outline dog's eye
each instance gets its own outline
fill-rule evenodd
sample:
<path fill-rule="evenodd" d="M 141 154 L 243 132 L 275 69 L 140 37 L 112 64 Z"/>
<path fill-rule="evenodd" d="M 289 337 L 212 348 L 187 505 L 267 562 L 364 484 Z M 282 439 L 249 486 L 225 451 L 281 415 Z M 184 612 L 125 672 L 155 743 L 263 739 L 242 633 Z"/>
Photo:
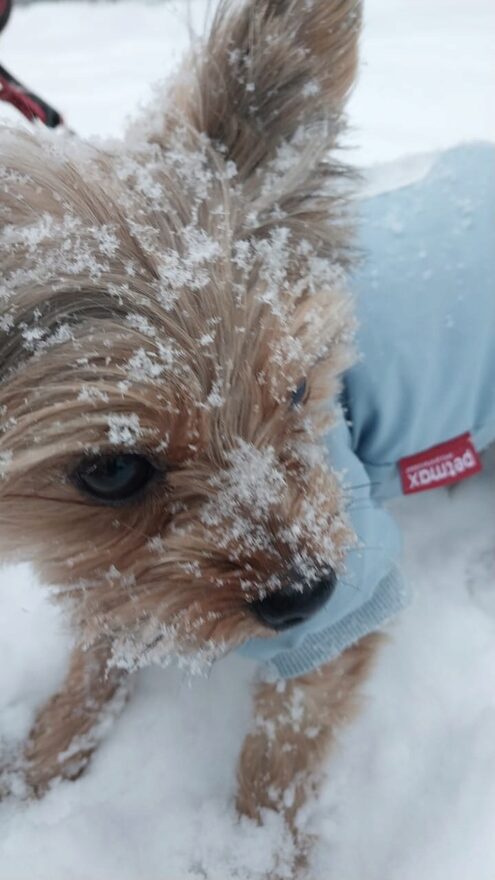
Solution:
<path fill-rule="evenodd" d="M 73 479 L 77 486 L 90 495 L 102 501 L 113 502 L 128 500 L 134 496 L 149 482 L 155 471 L 154 467 L 145 457 L 134 454 L 123 454 L 97 458 L 84 462 L 78 467 L 73 475 Z"/>
<path fill-rule="evenodd" d="M 292 392 L 290 403 L 291 408 L 300 405 L 304 400 L 306 394 L 307 388 L 307 380 L 303 378 Z"/>

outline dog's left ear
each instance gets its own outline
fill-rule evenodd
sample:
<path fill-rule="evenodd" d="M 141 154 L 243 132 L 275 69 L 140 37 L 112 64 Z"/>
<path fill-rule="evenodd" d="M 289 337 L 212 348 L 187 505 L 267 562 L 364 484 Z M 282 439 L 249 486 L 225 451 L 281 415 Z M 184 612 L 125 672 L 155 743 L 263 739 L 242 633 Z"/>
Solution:
<path fill-rule="evenodd" d="M 334 145 L 341 126 L 341 112 L 355 76 L 361 15 L 361 0 L 249 0 L 234 2 L 223 0 L 215 17 L 205 46 L 195 51 L 187 61 L 173 91 L 173 101 L 169 104 L 162 136 L 165 143 L 175 109 L 195 130 L 205 134 L 236 166 L 237 178 L 245 181 L 261 168 L 275 159 L 283 146 L 296 142 L 328 147 Z"/>

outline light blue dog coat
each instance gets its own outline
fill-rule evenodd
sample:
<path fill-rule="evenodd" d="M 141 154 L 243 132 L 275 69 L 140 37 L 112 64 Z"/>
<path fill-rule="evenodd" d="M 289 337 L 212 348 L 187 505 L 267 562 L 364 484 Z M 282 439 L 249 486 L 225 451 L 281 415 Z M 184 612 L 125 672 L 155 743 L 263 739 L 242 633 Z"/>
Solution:
<path fill-rule="evenodd" d="M 360 326 L 358 334 L 359 361 L 345 376 L 342 404 L 348 425 L 343 421 L 327 435 L 328 459 L 335 470 L 342 472 L 344 485 L 348 487 L 350 517 L 361 545 L 348 554 L 345 571 L 325 606 L 309 620 L 272 638 L 250 640 L 239 652 L 266 664 L 280 677 L 299 676 L 332 659 L 357 640 L 380 627 L 406 604 L 408 597 L 398 569 L 400 542 L 395 523 L 377 502 L 401 492 L 398 462 L 469 432 L 478 452 L 495 440 L 495 147 L 486 143 L 458 147 L 432 158 L 427 174 L 416 182 L 362 200 L 360 243 L 365 259 L 352 280 Z"/>

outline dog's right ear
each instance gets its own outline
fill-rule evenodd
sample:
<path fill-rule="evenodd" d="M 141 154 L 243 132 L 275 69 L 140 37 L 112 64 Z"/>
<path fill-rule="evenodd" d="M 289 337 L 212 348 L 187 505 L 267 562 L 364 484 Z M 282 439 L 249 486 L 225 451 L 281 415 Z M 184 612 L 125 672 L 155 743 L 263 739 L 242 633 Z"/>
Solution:
<path fill-rule="evenodd" d="M 270 161 L 282 145 L 305 133 L 308 138 L 311 132 L 321 140 L 321 126 L 325 127 L 324 141 L 327 147 L 333 145 L 340 128 L 340 114 L 355 75 L 362 0 L 222 0 L 213 22 L 206 45 L 194 52 L 187 62 L 173 92 L 161 134 L 157 139 L 166 141 L 175 107 L 196 132 L 204 133 L 235 164 L 239 180 L 245 180 L 262 165 Z"/>

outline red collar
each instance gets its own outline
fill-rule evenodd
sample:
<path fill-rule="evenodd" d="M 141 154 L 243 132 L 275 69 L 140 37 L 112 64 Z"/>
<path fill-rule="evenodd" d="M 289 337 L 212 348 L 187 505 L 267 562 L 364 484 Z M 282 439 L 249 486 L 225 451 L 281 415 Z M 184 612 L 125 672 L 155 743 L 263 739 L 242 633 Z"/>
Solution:
<path fill-rule="evenodd" d="M 37 119 L 41 120 L 46 126 L 54 128 L 63 122 L 61 115 L 53 108 L 40 98 L 34 93 L 29 91 L 4 68 L 0 64 L 0 99 L 14 106 L 30 121 Z"/>

